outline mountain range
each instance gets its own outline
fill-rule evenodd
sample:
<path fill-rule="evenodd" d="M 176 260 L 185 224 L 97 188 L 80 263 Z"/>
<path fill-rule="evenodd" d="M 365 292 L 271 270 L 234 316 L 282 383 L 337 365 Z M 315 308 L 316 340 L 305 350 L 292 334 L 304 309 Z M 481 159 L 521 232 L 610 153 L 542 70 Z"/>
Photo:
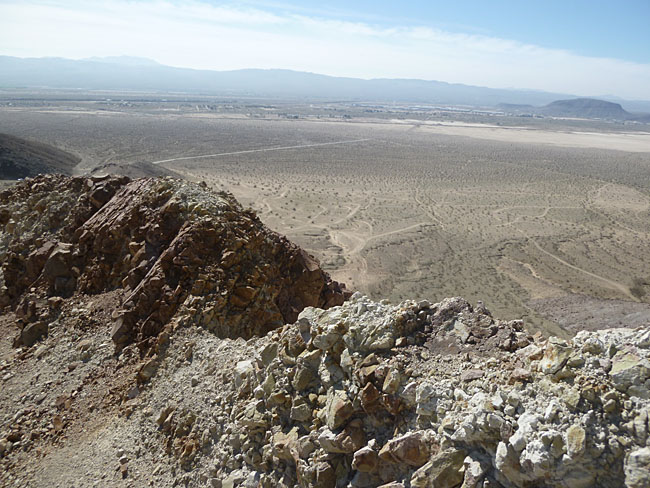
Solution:
<path fill-rule="evenodd" d="M 215 71 L 170 67 L 145 58 L 124 57 L 92 58 L 77 60 L 58 58 L 23 58 L 0 56 L 0 88 L 37 88 L 136 91 L 232 96 L 271 97 L 296 99 L 398 102 L 493 107 L 503 103 L 516 104 L 545 105 L 560 99 L 575 98 L 570 94 L 552 93 L 534 90 L 500 89 L 415 79 L 363 79 L 331 76 L 281 69 L 245 69 L 230 71 Z M 621 102 L 628 111 L 650 111 L 650 101 L 623 101 L 611 96 L 611 102 Z"/>

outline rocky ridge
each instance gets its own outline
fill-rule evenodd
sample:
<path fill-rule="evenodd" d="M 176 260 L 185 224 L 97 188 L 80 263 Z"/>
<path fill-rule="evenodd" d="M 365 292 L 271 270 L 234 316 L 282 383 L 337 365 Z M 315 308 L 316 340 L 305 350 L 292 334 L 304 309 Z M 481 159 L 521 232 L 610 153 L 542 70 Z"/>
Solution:
<path fill-rule="evenodd" d="M 461 298 L 391 304 L 349 294 L 327 277 L 307 255 L 266 228 L 225 193 L 213 194 L 200 186 L 166 179 L 75 178 L 49 176 L 27 181 L 0 196 L 3 296 L 6 312 L 0 319 L 0 457 L 2 486 L 34 486 L 393 487 L 650 487 L 650 332 L 647 327 L 580 332 L 570 341 L 528 334 L 522 322 L 496 320 L 481 303 L 473 307 Z"/>
<path fill-rule="evenodd" d="M 48 297 L 68 297 L 74 294 L 95 294 L 120 289 L 126 292 L 123 306 L 114 313 L 113 339 L 119 346 L 136 341 L 142 349 L 148 352 L 171 317 L 177 313 L 193 324 L 204 326 L 221 336 L 249 337 L 293 321 L 305 306 L 333 306 L 343 302 L 346 292 L 322 271 L 315 260 L 283 237 L 267 229 L 252 212 L 245 212 L 230 194 L 209 192 L 207 188 L 173 179 L 144 179 L 131 181 L 125 177 L 68 178 L 60 176 L 42 176 L 18 185 L 0 195 L 1 254 L 0 301 L 16 308 L 25 332 L 20 340 L 27 346 L 33 341 L 29 329 L 46 330 L 56 300 L 43 301 Z"/>
<path fill-rule="evenodd" d="M 647 486 L 650 481 L 648 418 L 650 411 L 650 331 L 621 329 L 580 333 L 571 341 L 528 335 L 518 321 L 505 322 L 493 319 L 483 307 L 473 308 L 461 298 L 446 299 L 437 304 L 409 301 L 393 306 L 355 294 L 346 304 L 327 311 L 311 308 L 302 311 L 297 322 L 248 343 L 248 349 L 217 389 L 226 391 L 212 398 L 211 415 L 190 415 L 196 434 L 196 449 L 176 451 L 179 462 L 193 466 L 216 486 L 391 487 L 509 487 L 544 486 L 575 487 Z M 182 394 L 162 402 L 152 418 L 163 438 L 177 436 L 176 415 L 189 415 Z M 208 464 L 202 458 L 202 448 L 210 452 Z M 210 377 L 201 376 L 197 381 L 211 383 Z"/>

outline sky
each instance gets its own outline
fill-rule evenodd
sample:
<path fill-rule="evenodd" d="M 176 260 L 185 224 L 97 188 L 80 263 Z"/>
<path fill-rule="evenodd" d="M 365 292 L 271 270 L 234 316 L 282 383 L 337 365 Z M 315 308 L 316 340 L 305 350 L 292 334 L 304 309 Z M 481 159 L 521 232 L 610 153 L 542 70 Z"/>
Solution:
<path fill-rule="evenodd" d="M 332 75 L 365 78 L 417 78 L 500 88 L 532 89 L 584 96 L 612 96 L 650 101 L 650 0 L 527 0 L 405 1 L 373 0 L 295 1 L 252 0 L 228 2 L 192 0 L 112 0 L 82 1 L 32 0 L 0 0 L 0 55 L 27 57 L 61 57 L 79 59 L 95 56 L 133 56 L 149 58 L 166 65 L 199 69 L 284 68 Z"/>

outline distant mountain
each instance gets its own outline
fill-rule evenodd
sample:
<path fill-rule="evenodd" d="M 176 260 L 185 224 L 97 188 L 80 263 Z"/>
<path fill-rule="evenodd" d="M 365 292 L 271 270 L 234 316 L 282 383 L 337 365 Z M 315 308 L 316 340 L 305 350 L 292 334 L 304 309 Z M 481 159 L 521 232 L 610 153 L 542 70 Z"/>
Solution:
<path fill-rule="evenodd" d="M 571 95 L 531 90 L 501 89 L 414 79 L 362 79 L 330 76 L 280 69 L 246 69 L 231 71 L 211 71 L 169 67 L 144 58 L 121 57 L 93 58 L 82 60 L 72 60 L 60 58 L 21 58 L 0 56 L 0 88 L 47 88 L 201 94 L 205 95 L 271 97 L 292 99 L 337 100 L 368 102 L 387 102 L 494 107 L 501 103 L 521 105 L 545 105 L 559 99 L 571 99 Z M 627 108 L 634 110 L 633 102 L 624 102 Z"/>
<path fill-rule="evenodd" d="M 63 88 L 124 91 L 168 92 L 215 95 L 275 97 L 297 99 L 400 102 L 461 105 L 491 107 L 501 102 L 516 103 L 545 104 L 557 99 L 570 96 L 529 90 L 496 89 L 434 81 L 411 79 L 378 79 L 368 80 L 329 76 L 310 73 L 276 69 L 267 70 L 249 69 L 230 71 L 212 71 L 177 68 L 157 64 L 128 61 L 121 57 L 113 58 L 74 60 L 59 58 L 21 58 L 0 56 L 0 87 Z"/>
<path fill-rule="evenodd" d="M 597 99 L 585 98 L 576 98 L 578 99 L 558 100 L 553 102 L 537 110 L 537 112 L 546 115 L 558 117 L 568 117 L 593 118 L 615 120 L 629 120 L 634 116 L 623 109 L 620 104 Z"/>
<path fill-rule="evenodd" d="M 0 179 L 16 179 L 36 175 L 40 173 L 58 173 L 70 175 L 80 159 L 71 154 L 49 145 L 4 134 L 0 134 Z"/>

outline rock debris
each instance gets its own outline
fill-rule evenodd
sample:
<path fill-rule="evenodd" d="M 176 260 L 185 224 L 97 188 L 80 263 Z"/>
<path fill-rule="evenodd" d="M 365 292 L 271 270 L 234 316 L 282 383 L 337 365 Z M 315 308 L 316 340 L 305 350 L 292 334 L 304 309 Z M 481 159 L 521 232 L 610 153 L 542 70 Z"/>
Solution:
<path fill-rule="evenodd" d="M 571 341 L 528 333 L 523 321 L 498 321 L 481 303 L 475 307 L 460 297 L 433 302 L 408 300 L 398 304 L 372 300 L 330 280 L 312 257 L 263 225 L 252 212 L 243 210 L 231 195 L 174 179 L 76 178 L 49 175 L 27 180 L 0 194 L 1 303 L 0 382 L 0 483 L 4 486 L 54 486 L 369 487 L 567 487 L 650 487 L 650 332 L 647 327 L 581 331 Z"/>

